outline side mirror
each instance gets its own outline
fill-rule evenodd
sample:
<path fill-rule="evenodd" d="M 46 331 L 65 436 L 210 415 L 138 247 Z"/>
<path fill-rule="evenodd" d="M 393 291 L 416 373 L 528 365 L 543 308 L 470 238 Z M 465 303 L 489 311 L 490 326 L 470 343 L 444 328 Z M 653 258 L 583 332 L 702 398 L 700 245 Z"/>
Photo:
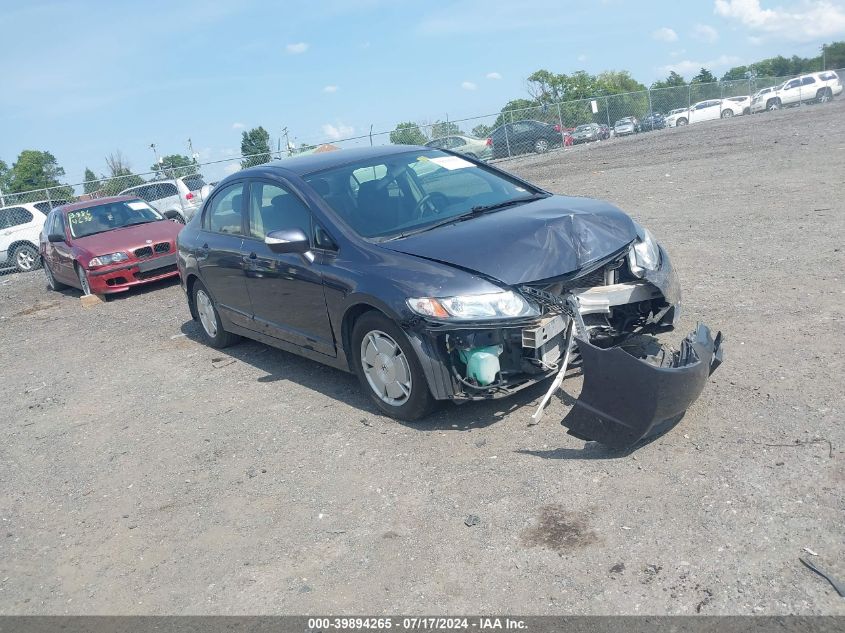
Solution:
<path fill-rule="evenodd" d="M 47 237 L 48 242 L 54 243 L 58 243 L 65 242 L 65 235 L 60 233 L 50 233 Z"/>
<path fill-rule="evenodd" d="M 304 232 L 299 228 L 288 229 L 273 231 L 267 234 L 265 238 L 265 243 L 272 252 L 281 254 L 284 253 L 294 253 L 302 255 L 309 261 L 313 261 L 313 255 L 310 251 L 310 241 Z"/>

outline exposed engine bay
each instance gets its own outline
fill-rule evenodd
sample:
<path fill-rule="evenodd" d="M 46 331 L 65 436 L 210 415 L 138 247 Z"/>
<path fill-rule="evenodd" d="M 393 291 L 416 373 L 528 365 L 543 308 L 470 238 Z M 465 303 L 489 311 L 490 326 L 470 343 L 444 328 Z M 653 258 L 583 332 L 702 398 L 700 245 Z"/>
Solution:
<path fill-rule="evenodd" d="M 580 366 L 585 379 L 581 396 L 563 422 L 573 436 L 622 448 L 672 426 L 700 393 L 708 376 L 721 363 L 720 333 L 714 339 L 702 324 L 676 348 L 661 345 L 655 336 L 673 330 L 680 312 L 680 291 L 667 255 L 660 249 L 664 264 L 654 271 L 639 270 L 629 253 L 619 253 L 572 277 L 519 285 L 521 295 L 539 307 L 540 317 L 497 324 L 428 325 L 427 332 L 434 349 L 446 368 L 450 382 L 437 397 L 461 401 L 502 397 L 553 376 L 557 377 L 533 418 L 538 422 L 543 407 L 562 381 L 568 368 Z"/>

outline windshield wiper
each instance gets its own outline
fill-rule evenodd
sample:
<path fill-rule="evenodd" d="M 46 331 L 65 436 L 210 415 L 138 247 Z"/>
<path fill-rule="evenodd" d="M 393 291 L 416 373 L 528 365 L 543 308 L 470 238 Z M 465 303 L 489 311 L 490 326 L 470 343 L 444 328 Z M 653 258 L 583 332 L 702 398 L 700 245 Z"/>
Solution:
<path fill-rule="evenodd" d="M 146 219 L 136 222 L 127 223 L 121 227 L 116 227 L 119 228 L 124 228 L 153 222 L 160 221 L 157 219 Z"/>
<path fill-rule="evenodd" d="M 471 208 L 469 211 L 420 228 L 401 233 L 383 241 L 390 241 L 403 238 L 412 235 L 433 230 L 440 227 L 461 222 L 515 205 L 548 197 L 552 194 L 539 193 L 529 196 L 508 200 L 493 204 L 487 205 L 479 205 Z"/>

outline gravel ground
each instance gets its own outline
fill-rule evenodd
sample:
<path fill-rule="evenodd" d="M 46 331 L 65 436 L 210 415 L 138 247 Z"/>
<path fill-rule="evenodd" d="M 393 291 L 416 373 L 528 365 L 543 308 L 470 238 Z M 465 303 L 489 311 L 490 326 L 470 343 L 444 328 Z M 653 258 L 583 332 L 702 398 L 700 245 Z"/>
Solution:
<path fill-rule="evenodd" d="M 178 283 L 160 284 L 90 308 L 81 306 L 77 292 L 48 293 L 41 273 L 0 276 L 3 423 L 0 445 L 0 614 L 503 612 L 530 614 L 845 614 L 845 603 L 826 582 L 800 565 L 799 555 L 845 579 L 843 524 L 843 363 L 845 306 L 842 183 L 845 166 L 845 98 L 833 103 L 674 129 L 502 163 L 504 167 L 557 192 L 608 198 L 650 228 L 672 253 L 685 290 L 685 316 L 678 340 L 700 320 L 725 333 L 726 360 L 682 422 L 671 432 L 631 453 L 618 453 L 568 437 L 560 423 L 580 385 L 569 379 L 538 427 L 526 425 L 543 385 L 505 401 L 446 408 L 421 425 L 404 425 L 380 416 L 369 406 L 352 376 L 249 341 L 222 352 L 201 345 Z"/>

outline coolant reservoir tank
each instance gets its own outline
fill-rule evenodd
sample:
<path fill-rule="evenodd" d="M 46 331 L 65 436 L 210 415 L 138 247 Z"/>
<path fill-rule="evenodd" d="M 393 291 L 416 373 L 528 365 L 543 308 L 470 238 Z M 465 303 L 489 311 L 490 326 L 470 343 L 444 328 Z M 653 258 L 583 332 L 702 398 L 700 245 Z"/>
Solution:
<path fill-rule="evenodd" d="M 474 379 L 479 385 L 484 386 L 492 384 L 500 370 L 499 356 L 504 349 L 501 345 L 473 348 L 466 350 L 460 350 L 460 356 L 467 366 L 467 378 Z"/>

